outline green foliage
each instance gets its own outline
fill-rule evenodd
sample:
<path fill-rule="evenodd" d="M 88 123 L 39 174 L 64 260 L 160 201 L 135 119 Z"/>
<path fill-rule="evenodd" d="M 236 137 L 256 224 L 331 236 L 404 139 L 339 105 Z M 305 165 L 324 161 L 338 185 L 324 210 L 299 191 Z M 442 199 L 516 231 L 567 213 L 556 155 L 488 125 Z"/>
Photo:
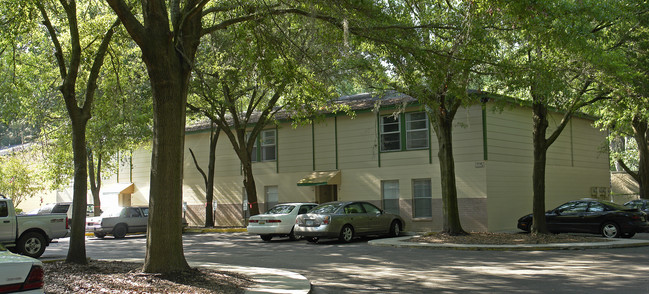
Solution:
<path fill-rule="evenodd" d="M 25 149 L 0 156 L 0 189 L 1 193 L 13 200 L 15 206 L 18 206 L 23 201 L 32 197 L 45 189 L 45 184 L 41 176 L 41 171 L 44 169 L 39 160 L 36 160 L 39 156 L 35 152 Z"/>

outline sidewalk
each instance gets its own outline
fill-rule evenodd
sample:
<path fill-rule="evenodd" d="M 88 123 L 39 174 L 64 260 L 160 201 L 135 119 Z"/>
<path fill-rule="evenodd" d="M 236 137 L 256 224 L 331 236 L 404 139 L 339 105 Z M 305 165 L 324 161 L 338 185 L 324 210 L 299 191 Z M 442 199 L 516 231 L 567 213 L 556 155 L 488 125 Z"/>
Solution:
<path fill-rule="evenodd" d="M 553 250 L 568 250 L 591 249 L 618 248 L 636 247 L 649 246 L 649 240 L 627 239 L 612 239 L 599 242 L 573 243 L 532 244 L 506 245 L 490 245 L 468 244 L 432 243 L 426 243 L 408 242 L 406 241 L 414 236 L 406 236 L 402 237 L 377 239 L 368 241 L 368 244 L 374 246 L 387 246 L 401 248 L 418 248 L 435 249 L 458 250 L 472 250 L 481 251 L 479 250 L 522 251 Z"/>

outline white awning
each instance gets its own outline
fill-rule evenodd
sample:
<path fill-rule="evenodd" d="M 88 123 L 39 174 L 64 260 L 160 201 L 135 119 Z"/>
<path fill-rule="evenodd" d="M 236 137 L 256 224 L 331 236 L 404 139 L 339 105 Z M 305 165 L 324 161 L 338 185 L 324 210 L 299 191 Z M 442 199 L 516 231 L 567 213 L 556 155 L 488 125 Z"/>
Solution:
<path fill-rule="evenodd" d="M 297 186 L 309 186 L 332 185 L 341 185 L 341 175 L 339 170 L 335 171 L 321 171 L 313 172 L 305 177 L 298 181 Z"/>
<path fill-rule="evenodd" d="M 134 192 L 134 183 L 113 183 L 115 184 L 111 184 L 106 187 L 101 189 L 101 193 L 104 194 L 133 194 Z"/>

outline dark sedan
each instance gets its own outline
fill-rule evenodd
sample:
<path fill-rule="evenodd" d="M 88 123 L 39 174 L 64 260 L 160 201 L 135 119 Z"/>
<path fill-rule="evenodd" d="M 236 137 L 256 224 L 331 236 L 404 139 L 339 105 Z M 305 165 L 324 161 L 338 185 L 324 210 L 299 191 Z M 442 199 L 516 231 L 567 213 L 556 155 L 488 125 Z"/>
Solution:
<path fill-rule="evenodd" d="M 591 199 L 571 201 L 561 205 L 554 209 L 546 212 L 546 220 L 548 231 L 555 233 L 565 232 L 582 233 L 590 233 L 601 234 L 605 237 L 610 238 L 616 238 L 618 237 L 629 238 L 633 237 L 636 233 L 648 231 L 649 227 L 649 223 L 647 220 L 647 214 L 635 208 L 626 207 L 621 205 L 606 201 Z M 518 228 L 530 232 L 532 224 L 532 213 L 518 219 Z"/>

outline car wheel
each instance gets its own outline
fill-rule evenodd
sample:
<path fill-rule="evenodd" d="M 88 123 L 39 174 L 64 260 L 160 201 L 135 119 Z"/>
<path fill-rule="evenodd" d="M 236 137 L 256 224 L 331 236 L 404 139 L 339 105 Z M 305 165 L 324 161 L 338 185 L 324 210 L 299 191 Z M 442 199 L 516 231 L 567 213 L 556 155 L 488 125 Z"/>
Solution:
<path fill-rule="evenodd" d="M 607 238 L 617 238 L 621 236 L 621 232 L 619 226 L 616 224 L 612 222 L 607 222 L 602 225 L 601 230 L 602 235 Z"/>
<path fill-rule="evenodd" d="M 41 256 L 45 250 L 46 245 L 46 241 L 42 234 L 35 232 L 28 232 L 23 235 L 19 240 L 17 247 L 18 250 L 21 254 L 35 258 L 37 258 Z"/>
<path fill-rule="evenodd" d="M 631 237 L 635 236 L 636 233 L 625 233 L 620 237 L 625 238 L 633 238 Z"/>
<path fill-rule="evenodd" d="M 107 234 L 103 233 L 95 232 L 94 235 L 96 238 L 103 239 L 106 235 Z"/>
<path fill-rule="evenodd" d="M 120 239 L 125 237 L 128 231 L 127 226 L 123 224 L 118 224 L 113 230 L 113 237 L 117 239 Z"/>
<path fill-rule="evenodd" d="M 306 240 L 311 243 L 317 243 L 319 239 L 318 237 L 307 237 Z"/>
<path fill-rule="evenodd" d="M 354 231 L 351 225 L 345 225 L 341 230 L 339 237 L 339 240 L 347 243 L 351 242 L 354 236 Z"/>
<path fill-rule="evenodd" d="M 390 228 L 390 236 L 394 237 L 398 237 L 400 235 L 401 231 L 401 226 L 399 222 L 400 221 L 394 221 L 392 222 Z"/>
<path fill-rule="evenodd" d="M 270 235 L 260 235 L 261 239 L 264 241 L 270 241 L 272 238 L 272 236 Z"/>

